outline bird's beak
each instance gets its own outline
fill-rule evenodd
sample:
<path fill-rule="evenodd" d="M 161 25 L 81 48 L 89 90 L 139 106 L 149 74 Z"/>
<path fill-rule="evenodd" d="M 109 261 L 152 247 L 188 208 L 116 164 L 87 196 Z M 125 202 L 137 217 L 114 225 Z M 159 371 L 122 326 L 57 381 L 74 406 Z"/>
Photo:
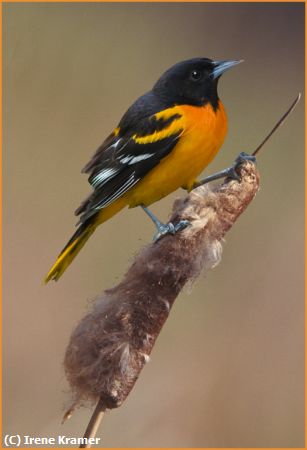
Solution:
<path fill-rule="evenodd" d="M 214 79 L 215 79 L 222 75 L 223 73 L 232 67 L 243 62 L 245 60 L 231 60 L 229 61 L 214 61 L 213 63 L 214 67 L 212 71 L 213 80 Z"/>

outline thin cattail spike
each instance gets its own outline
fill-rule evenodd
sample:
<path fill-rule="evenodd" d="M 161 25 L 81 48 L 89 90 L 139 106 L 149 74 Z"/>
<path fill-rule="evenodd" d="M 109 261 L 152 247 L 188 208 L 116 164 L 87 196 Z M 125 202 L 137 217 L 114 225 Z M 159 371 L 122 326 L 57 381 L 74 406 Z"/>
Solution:
<path fill-rule="evenodd" d="M 274 133 L 282 124 L 286 119 L 292 112 L 293 111 L 300 100 L 301 96 L 300 92 L 297 97 L 286 112 L 285 113 L 279 120 L 276 124 L 271 131 L 261 143 L 255 150 L 251 155 L 255 156 Z"/>

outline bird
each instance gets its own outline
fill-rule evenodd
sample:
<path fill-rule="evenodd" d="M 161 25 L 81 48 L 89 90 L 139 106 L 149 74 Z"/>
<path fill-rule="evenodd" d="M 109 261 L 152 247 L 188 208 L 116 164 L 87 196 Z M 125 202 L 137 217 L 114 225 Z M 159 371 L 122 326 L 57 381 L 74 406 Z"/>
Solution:
<path fill-rule="evenodd" d="M 151 90 L 138 98 L 126 112 L 118 124 L 98 148 L 81 172 L 88 174 L 88 181 L 92 188 L 90 195 L 84 200 L 74 213 L 80 217 L 76 231 L 61 252 L 45 278 L 46 283 L 51 280 L 58 280 L 99 225 L 108 220 L 124 208 L 141 206 L 157 227 L 156 240 L 167 234 L 173 234 L 188 226 L 187 221 L 182 221 L 175 225 L 171 223 L 165 224 L 159 221 L 147 207 L 180 188 L 189 191 L 199 184 L 198 177 L 213 159 L 222 145 L 227 131 L 227 118 L 224 106 L 219 98 L 217 88 L 221 75 L 229 69 L 242 62 L 242 60 L 216 60 L 200 57 L 178 62 L 162 74 Z M 230 173 L 228 169 L 208 178 L 213 179 Z"/>

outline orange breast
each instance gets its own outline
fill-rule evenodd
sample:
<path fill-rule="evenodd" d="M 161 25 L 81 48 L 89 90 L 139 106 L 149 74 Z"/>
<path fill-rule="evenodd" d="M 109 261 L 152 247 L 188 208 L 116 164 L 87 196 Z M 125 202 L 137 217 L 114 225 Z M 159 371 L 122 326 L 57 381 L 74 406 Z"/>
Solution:
<path fill-rule="evenodd" d="M 191 187 L 198 176 L 212 160 L 216 155 L 224 140 L 227 129 L 227 120 L 225 111 L 221 102 L 219 102 L 219 108 L 215 111 L 209 103 L 203 107 L 198 107 L 183 105 L 172 108 L 173 113 L 178 112 L 182 117 L 184 131 L 177 144 L 170 154 L 166 157 L 150 172 L 127 194 L 127 203 L 132 207 L 142 204 L 147 206 L 181 187 Z"/>

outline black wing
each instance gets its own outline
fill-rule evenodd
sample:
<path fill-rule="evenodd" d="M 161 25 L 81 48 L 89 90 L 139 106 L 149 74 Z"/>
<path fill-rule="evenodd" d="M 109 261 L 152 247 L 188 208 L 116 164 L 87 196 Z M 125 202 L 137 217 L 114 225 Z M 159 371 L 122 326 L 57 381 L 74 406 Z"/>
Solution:
<path fill-rule="evenodd" d="M 108 206 L 134 186 L 164 158 L 171 152 L 183 131 L 182 117 L 177 110 L 170 108 L 162 112 L 150 116 L 138 122 L 132 129 L 131 125 L 127 128 L 119 126 L 98 149 L 91 160 L 82 171 L 90 174 L 88 179 L 94 190 L 91 194 L 80 206 L 76 211 L 76 215 L 81 214 L 80 220 L 81 224 L 94 215 L 101 209 Z"/>

